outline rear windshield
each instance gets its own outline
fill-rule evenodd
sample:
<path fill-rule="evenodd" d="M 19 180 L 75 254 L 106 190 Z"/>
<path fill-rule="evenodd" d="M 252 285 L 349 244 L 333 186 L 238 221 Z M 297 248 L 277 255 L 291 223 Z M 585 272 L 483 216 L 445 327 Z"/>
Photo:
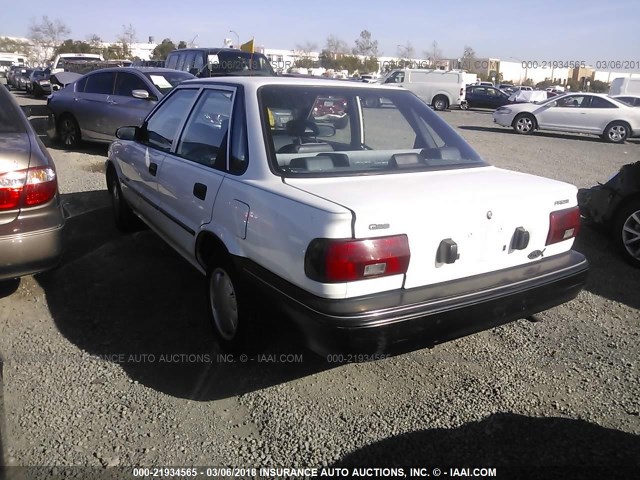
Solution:
<path fill-rule="evenodd" d="M 208 62 L 211 75 L 258 75 L 273 76 L 275 74 L 267 58 L 260 54 L 253 54 L 248 52 L 236 51 L 238 52 L 223 51 L 213 55 L 208 55 Z"/>
<path fill-rule="evenodd" d="M 195 78 L 194 76 L 188 73 L 179 71 L 171 71 L 167 72 L 144 72 L 144 74 L 156 87 L 164 96 L 167 93 L 178 84 L 186 80 Z"/>
<path fill-rule="evenodd" d="M 11 98 L 9 92 L 0 92 L 0 134 L 5 133 L 25 133 L 26 129 L 22 122 L 22 116 L 20 116 L 15 105 L 11 102 Z"/>
<path fill-rule="evenodd" d="M 84 61 L 99 61 L 100 59 L 99 57 L 79 56 L 74 56 L 72 57 L 68 57 L 60 58 L 57 63 L 53 68 L 64 68 L 64 66 L 66 62 Z"/>
<path fill-rule="evenodd" d="M 274 85 L 262 87 L 259 91 L 263 128 L 266 133 L 273 171 L 282 176 L 342 176 L 392 173 L 474 167 L 487 165 L 471 147 L 444 121 L 423 102 L 410 92 L 404 90 L 367 88 Z"/>

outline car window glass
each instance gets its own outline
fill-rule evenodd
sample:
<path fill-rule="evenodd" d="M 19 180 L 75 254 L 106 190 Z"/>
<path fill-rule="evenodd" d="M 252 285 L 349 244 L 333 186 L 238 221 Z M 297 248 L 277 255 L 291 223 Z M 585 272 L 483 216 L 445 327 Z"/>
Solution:
<path fill-rule="evenodd" d="M 76 82 L 76 92 L 84 92 L 88 77 L 85 77 L 80 79 Z"/>
<path fill-rule="evenodd" d="M 196 52 L 196 53 L 193 64 L 193 68 L 198 70 L 199 73 L 203 68 L 205 64 L 204 59 L 204 54 L 201 52 Z"/>
<path fill-rule="evenodd" d="M 385 106 L 385 108 L 363 108 L 364 135 L 364 144 L 373 149 L 409 149 L 413 148 L 415 141 L 415 135 L 407 121 L 398 109 Z M 381 99 L 381 102 L 389 103 L 388 100 Z M 398 128 L 389 128 L 390 124 Z"/>
<path fill-rule="evenodd" d="M 101 94 L 105 94 L 110 95 L 113 91 L 115 72 L 103 72 L 101 73 L 96 73 L 88 76 L 86 84 L 84 91 L 86 93 Z"/>
<path fill-rule="evenodd" d="M 151 146 L 164 151 L 170 151 L 171 147 L 181 125 L 197 93 L 196 89 L 185 89 L 176 92 L 156 110 L 146 123 L 147 143 Z"/>
<path fill-rule="evenodd" d="M 591 96 L 591 101 L 590 108 L 617 108 L 616 106 L 604 98 L 593 96 L 592 98 Z"/>
<path fill-rule="evenodd" d="M 195 57 L 195 52 L 190 52 L 186 54 L 184 63 L 182 66 L 181 70 L 189 72 L 193 68 Z"/>
<path fill-rule="evenodd" d="M 585 100 L 585 96 L 577 95 L 573 95 L 559 99 L 556 106 L 564 108 L 577 108 L 582 107 Z"/>
<path fill-rule="evenodd" d="M 115 95 L 126 96 L 132 96 L 132 90 L 144 90 L 149 91 L 149 87 L 145 83 L 144 81 L 135 75 L 130 73 L 118 72 L 116 80 L 115 91 Z"/>
<path fill-rule="evenodd" d="M 178 54 L 170 54 L 166 62 L 166 68 L 175 69 L 177 69 L 177 66 Z"/>
<path fill-rule="evenodd" d="M 22 123 L 22 117 L 18 115 L 18 113 L 13 105 L 9 94 L 7 93 L 0 92 L 0 133 L 21 133 L 26 132 L 26 128 Z"/>
<path fill-rule="evenodd" d="M 177 59 L 176 69 L 180 70 L 184 70 L 184 68 L 186 57 L 186 52 L 182 52 L 178 54 L 178 61 Z"/>
<path fill-rule="evenodd" d="M 227 91 L 211 90 L 206 90 L 199 99 L 185 127 L 177 149 L 176 154 L 194 162 L 219 169 L 226 169 L 226 142 L 232 103 L 232 93 Z"/>

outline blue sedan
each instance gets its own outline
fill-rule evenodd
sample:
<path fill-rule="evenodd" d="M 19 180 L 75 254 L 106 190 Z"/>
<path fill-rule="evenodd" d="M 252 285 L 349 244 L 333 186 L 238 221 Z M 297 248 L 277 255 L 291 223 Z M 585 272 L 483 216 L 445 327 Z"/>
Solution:
<path fill-rule="evenodd" d="M 479 85 L 473 85 L 466 88 L 466 104 L 467 108 L 488 108 L 495 109 L 510 103 L 509 99 L 509 95 L 495 87 Z"/>

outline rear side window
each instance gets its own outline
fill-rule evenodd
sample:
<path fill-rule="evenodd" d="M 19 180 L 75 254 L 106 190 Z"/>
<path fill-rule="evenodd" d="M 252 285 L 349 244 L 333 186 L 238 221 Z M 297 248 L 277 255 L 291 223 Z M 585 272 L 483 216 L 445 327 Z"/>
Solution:
<path fill-rule="evenodd" d="M 184 89 L 176 92 L 163 103 L 153 114 L 146 123 L 147 141 L 146 143 L 150 146 L 166 152 L 170 151 L 174 140 L 178 134 L 178 130 L 182 124 L 197 94 L 197 90 L 191 89 Z"/>
<path fill-rule="evenodd" d="M 145 83 L 144 81 L 135 75 L 130 73 L 118 73 L 116 81 L 115 91 L 115 95 L 124 96 L 132 96 L 132 90 L 144 90 L 149 91 L 149 87 Z"/>
<path fill-rule="evenodd" d="M 590 108 L 617 108 L 614 104 L 605 99 L 598 97 L 593 96 L 591 99 Z"/>
<path fill-rule="evenodd" d="M 113 93 L 115 74 L 114 72 L 103 72 L 93 74 L 87 77 L 84 93 L 105 94 L 109 95 Z"/>

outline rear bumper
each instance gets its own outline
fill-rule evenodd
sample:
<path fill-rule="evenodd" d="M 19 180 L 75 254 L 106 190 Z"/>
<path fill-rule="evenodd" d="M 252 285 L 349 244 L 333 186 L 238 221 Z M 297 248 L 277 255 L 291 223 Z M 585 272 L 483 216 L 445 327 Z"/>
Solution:
<path fill-rule="evenodd" d="M 62 226 L 56 228 L 20 235 L 0 237 L 0 280 L 8 279 L 36 273 L 55 267 L 59 262 L 62 251 Z"/>
<path fill-rule="evenodd" d="M 521 266 L 455 281 L 407 290 L 399 290 L 349 299 L 326 299 L 311 295 L 254 265 L 242 264 L 244 272 L 282 306 L 303 333 L 309 347 L 319 353 L 390 353 L 431 346 L 507 323 L 548 309 L 575 298 L 584 286 L 588 272 L 588 263 L 584 256 L 574 250 L 566 253 Z"/>

